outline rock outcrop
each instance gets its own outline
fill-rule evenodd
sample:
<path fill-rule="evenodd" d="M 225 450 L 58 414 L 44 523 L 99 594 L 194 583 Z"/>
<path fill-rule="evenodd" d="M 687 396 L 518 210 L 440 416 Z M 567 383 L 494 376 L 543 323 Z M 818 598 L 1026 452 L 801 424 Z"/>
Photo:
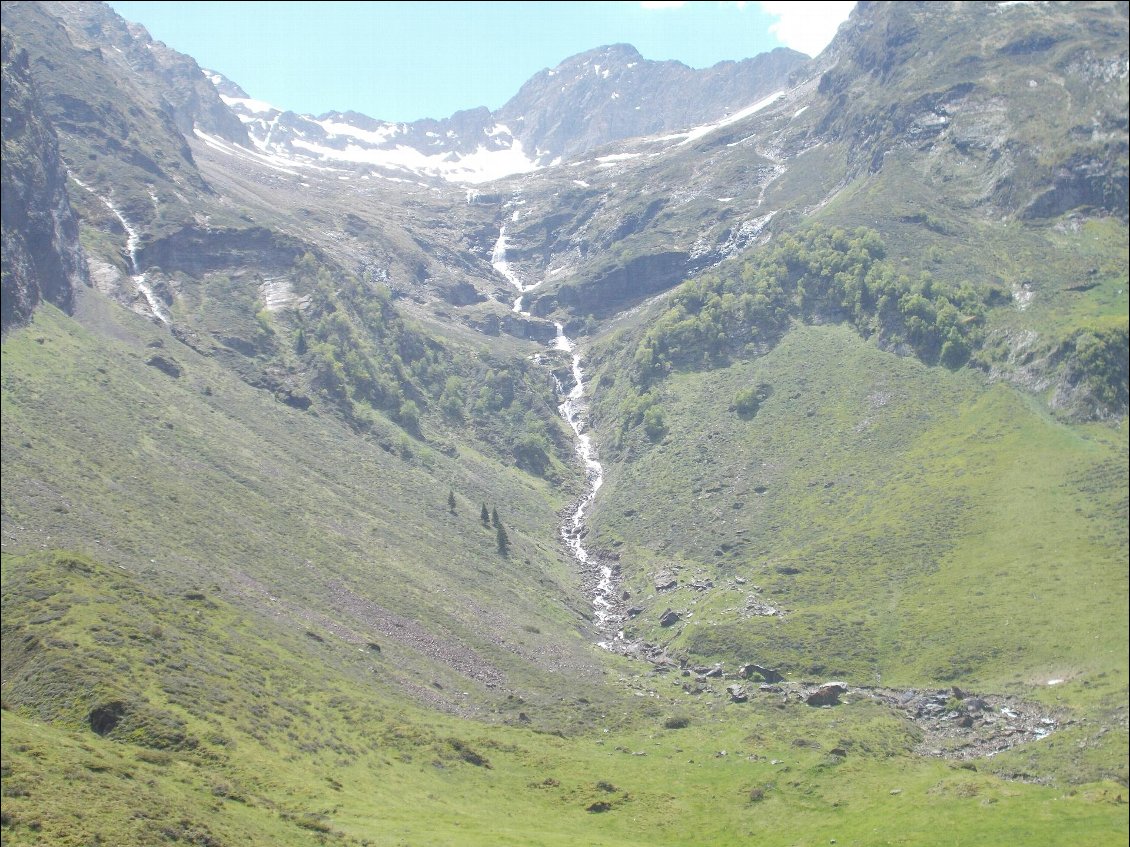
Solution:
<path fill-rule="evenodd" d="M 3 252 L 2 301 L 2 330 L 27 321 L 38 304 L 48 301 L 67 311 L 73 307 L 74 287 L 87 282 L 86 261 L 79 243 L 78 223 L 66 191 L 67 173 L 59 154 L 56 133 L 42 110 L 32 78 L 28 55 L 5 36 L 3 42 L 2 122 L 3 126 L 2 191 L 0 199 Z"/>

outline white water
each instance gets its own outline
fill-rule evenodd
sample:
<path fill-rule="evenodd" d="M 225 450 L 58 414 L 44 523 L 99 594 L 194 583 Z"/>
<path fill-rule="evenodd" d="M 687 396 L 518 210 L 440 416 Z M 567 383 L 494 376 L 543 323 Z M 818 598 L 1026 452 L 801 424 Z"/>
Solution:
<path fill-rule="evenodd" d="M 557 334 L 554 343 L 554 348 L 571 354 L 574 385 L 567 395 L 558 381 L 558 389 L 565 397 L 558 410 L 574 432 L 576 439 L 576 451 L 585 468 L 587 485 L 585 494 L 561 528 L 561 537 L 573 556 L 584 569 L 591 569 L 595 563 L 583 542 L 585 531 L 585 514 L 603 483 L 603 468 L 597 457 L 597 451 L 588 427 L 585 394 L 584 372 L 581 366 L 582 357 L 576 350 L 576 346 L 565 334 L 562 324 L 556 323 Z M 599 578 L 592 601 L 598 626 L 603 630 L 616 618 L 615 603 L 616 586 L 613 579 L 613 569 L 606 564 L 597 562 Z M 622 632 L 617 632 L 616 639 L 622 639 Z M 609 643 L 602 642 L 602 647 L 610 647 Z"/>
<path fill-rule="evenodd" d="M 132 226 L 121 211 L 115 206 L 110 198 L 99 195 L 93 189 L 71 174 L 71 178 L 75 183 L 98 199 L 119 221 L 127 235 L 126 248 L 129 260 L 131 280 L 148 305 L 150 313 L 162 322 L 168 324 L 170 318 L 163 312 L 159 301 L 146 281 L 146 274 L 139 269 L 138 256 L 140 244 L 140 235 L 136 228 Z M 150 190 L 150 196 L 156 208 L 157 196 Z"/>
<path fill-rule="evenodd" d="M 582 357 L 560 323 L 555 323 L 557 333 L 551 348 L 571 355 L 573 387 L 566 393 L 560 381 L 555 379 L 562 401 L 559 406 L 559 412 L 576 435 L 576 451 L 586 471 L 586 489 L 584 495 L 560 528 L 561 536 L 568 550 L 585 572 L 598 568 L 599 578 L 592 601 L 596 620 L 601 631 L 607 631 L 610 622 L 616 619 L 615 604 L 616 587 L 611 566 L 595 562 L 583 543 L 586 511 L 592 503 L 603 482 L 603 467 L 599 461 L 596 447 L 588 428 L 586 395 Z M 505 225 L 502 225 L 491 258 L 492 266 L 521 294 L 535 289 L 541 282 L 525 286 L 507 262 L 506 254 Z M 530 313 L 523 310 L 523 299 L 520 295 L 514 302 L 512 311 L 530 318 Z M 601 642 L 601 646 L 611 649 L 611 642 Z M 616 632 L 616 640 L 623 639 L 622 632 Z"/>
<path fill-rule="evenodd" d="M 502 224 L 498 238 L 492 251 L 491 262 L 495 270 L 502 276 L 521 294 L 537 286 L 535 285 L 525 286 L 511 268 L 506 258 L 507 250 L 505 235 L 506 226 Z M 514 302 L 513 311 L 517 313 L 522 313 L 522 299 L 520 295 Z"/>

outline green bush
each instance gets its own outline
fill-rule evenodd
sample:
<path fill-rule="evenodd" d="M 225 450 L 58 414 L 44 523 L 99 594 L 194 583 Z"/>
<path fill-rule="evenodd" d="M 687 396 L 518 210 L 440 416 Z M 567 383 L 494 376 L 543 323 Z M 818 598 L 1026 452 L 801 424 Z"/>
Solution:
<path fill-rule="evenodd" d="M 1069 355 L 1069 378 L 1072 382 L 1085 384 L 1097 403 L 1107 410 L 1117 411 L 1126 409 L 1128 402 L 1128 327 L 1126 319 L 1107 325 L 1097 324 L 1077 332 L 1062 346 Z"/>
<path fill-rule="evenodd" d="M 925 273 L 915 280 L 897 272 L 876 232 L 865 228 L 853 230 L 814 225 L 780 239 L 770 250 L 757 253 L 736 271 L 723 275 L 706 275 L 684 285 L 672 299 L 671 305 L 640 340 L 634 357 L 637 384 L 645 386 L 674 368 L 711 367 L 778 341 L 795 318 L 811 322 L 848 321 L 864 336 L 875 336 L 888 347 L 908 343 L 922 360 L 959 368 L 981 339 L 985 300 L 967 283 L 955 288 L 941 286 Z"/>
<path fill-rule="evenodd" d="M 732 405 L 735 411 L 742 417 L 750 417 L 755 416 L 760 407 L 760 399 L 757 389 L 751 386 L 740 390 L 735 394 Z"/>

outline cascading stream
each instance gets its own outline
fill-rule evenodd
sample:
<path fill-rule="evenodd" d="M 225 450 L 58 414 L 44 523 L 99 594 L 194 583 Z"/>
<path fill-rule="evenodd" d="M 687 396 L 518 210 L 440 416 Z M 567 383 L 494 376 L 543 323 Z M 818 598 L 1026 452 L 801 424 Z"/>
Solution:
<path fill-rule="evenodd" d="M 152 315 L 167 325 L 171 321 L 161 308 L 159 301 L 146 281 L 146 273 L 140 271 L 138 257 L 141 239 L 138 230 L 132 226 L 121 211 L 113 203 L 109 197 L 103 197 L 95 192 L 95 190 L 70 173 L 70 178 L 80 187 L 87 191 L 102 203 L 119 221 L 127 235 L 126 249 L 130 267 L 130 278 L 139 294 L 144 298 Z M 151 192 L 150 195 L 156 207 L 156 195 Z"/>
<path fill-rule="evenodd" d="M 584 571 L 594 572 L 598 577 L 592 601 L 599 629 L 621 641 L 623 636 L 618 626 L 620 617 L 617 611 L 616 587 L 613 569 L 608 565 L 595 559 L 584 546 L 585 516 L 603 482 L 603 467 L 597 457 L 597 451 L 591 435 L 587 430 L 584 372 L 581 366 L 582 359 L 573 342 L 565 335 L 563 325 L 555 323 L 557 333 L 553 347 L 570 354 L 574 384 L 567 394 L 558 380 L 558 388 L 564 399 L 558 409 L 575 434 L 577 453 L 585 466 L 587 486 L 585 494 L 561 527 L 562 539 Z M 611 642 L 601 642 L 602 647 L 611 648 Z"/>
<path fill-rule="evenodd" d="M 556 377 L 558 392 L 563 398 L 558 410 L 575 434 L 576 451 L 584 466 L 586 475 L 586 492 L 563 522 L 560 531 L 564 543 L 585 574 L 597 577 L 592 600 L 595 618 L 600 631 L 613 637 L 600 645 L 611 650 L 615 641 L 622 641 L 623 635 L 618 626 L 621 617 L 617 611 L 617 588 L 612 567 L 596 560 L 584 546 L 586 512 L 603 482 L 603 470 L 592 435 L 588 432 L 586 395 L 582 357 L 560 323 L 555 323 L 557 333 L 551 348 L 571 355 L 573 386 L 568 392 Z M 492 265 L 499 274 L 508 280 L 521 295 L 536 288 L 540 283 L 524 285 L 507 262 L 506 227 L 502 224 L 491 258 Z M 523 310 L 523 299 L 520 295 L 514 302 L 512 311 L 530 318 L 530 313 Z"/>

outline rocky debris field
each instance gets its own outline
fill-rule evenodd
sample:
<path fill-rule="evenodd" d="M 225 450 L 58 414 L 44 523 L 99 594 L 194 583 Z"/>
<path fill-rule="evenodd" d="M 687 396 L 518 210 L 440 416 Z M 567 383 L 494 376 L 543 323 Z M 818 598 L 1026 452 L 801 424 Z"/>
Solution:
<path fill-rule="evenodd" d="M 922 731 L 923 737 L 916 751 L 921 754 L 963 760 L 991 756 L 1021 744 L 1046 737 L 1060 727 L 1065 719 L 1041 705 L 1010 696 L 986 694 L 975 695 L 954 687 L 949 689 L 929 690 L 870 688 L 855 689 L 855 693 L 878 701 L 900 711 Z"/>
<path fill-rule="evenodd" d="M 673 674 L 672 684 L 679 686 L 685 694 L 724 697 L 731 704 L 765 701 L 772 697 L 784 705 L 794 704 L 815 708 L 839 708 L 865 698 L 888 707 L 913 724 L 920 739 L 913 750 L 920 755 L 959 760 L 987 758 L 1024 743 L 1039 740 L 1072 721 L 1046 706 L 1009 695 L 970 693 L 956 686 L 946 689 L 904 689 L 850 686 L 843 681 L 807 682 L 787 682 L 779 671 L 754 663 L 743 664 L 734 671 L 727 671 L 722 663 L 698 666 L 670 654 L 666 646 L 621 640 L 610 646 L 616 652 L 651 663 L 655 674 Z"/>

